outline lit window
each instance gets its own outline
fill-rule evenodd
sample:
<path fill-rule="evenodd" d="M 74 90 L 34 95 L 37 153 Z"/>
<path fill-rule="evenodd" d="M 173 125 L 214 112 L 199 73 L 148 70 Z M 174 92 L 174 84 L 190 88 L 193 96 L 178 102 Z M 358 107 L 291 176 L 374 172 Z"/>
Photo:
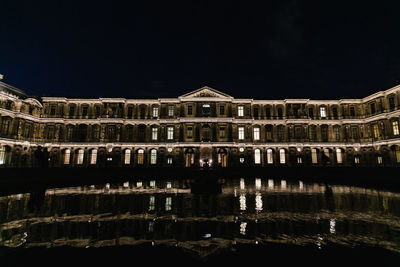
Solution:
<path fill-rule="evenodd" d="M 285 150 L 284 149 L 280 149 L 280 162 L 281 164 L 285 164 L 286 163 L 285 156 Z"/>
<path fill-rule="evenodd" d="M 166 197 L 165 208 L 166 211 L 170 211 L 172 208 L 172 197 Z"/>
<path fill-rule="evenodd" d="M 342 151 L 339 147 L 337 150 L 336 148 L 336 153 L 337 163 L 340 164 L 342 163 Z"/>
<path fill-rule="evenodd" d="M 322 118 L 326 118 L 326 108 L 324 107 L 320 107 L 320 117 Z"/>
<path fill-rule="evenodd" d="M 379 136 L 379 132 L 378 125 L 376 124 L 374 125 L 373 126 L 373 130 L 374 138 L 378 138 Z"/>
<path fill-rule="evenodd" d="M 136 162 L 140 165 L 142 165 L 144 162 L 144 151 L 143 149 L 139 149 L 138 152 L 138 157 L 137 161 L 139 162 Z"/>
<path fill-rule="evenodd" d="M 172 127 L 167 127 L 167 139 L 169 140 L 173 140 L 174 136 L 173 138 L 174 134 L 174 128 Z"/>
<path fill-rule="evenodd" d="M 70 149 L 66 149 L 64 152 L 64 164 L 69 164 L 70 160 L 70 156 L 71 152 Z"/>
<path fill-rule="evenodd" d="M 126 149 L 125 152 L 125 156 L 124 163 L 126 164 L 130 164 L 131 156 L 131 151 L 130 149 Z"/>
<path fill-rule="evenodd" d="M 273 153 L 272 149 L 267 149 L 267 164 L 273 164 Z"/>
<path fill-rule="evenodd" d="M 168 109 L 168 116 L 172 117 L 173 115 L 174 117 L 174 106 L 169 106 Z"/>
<path fill-rule="evenodd" d="M 243 211 L 245 211 L 247 207 L 246 202 L 246 197 L 245 193 L 241 193 L 239 197 L 240 210 Z"/>
<path fill-rule="evenodd" d="M 153 107 L 153 118 L 157 118 L 158 116 L 158 107 Z"/>
<path fill-rule="evenodd" d="M 382 156 L 378 156 L 377 158 L 377 162 L 380 166 L 383 162 L 383 160 Z"/>
<path fill-rule="evenodd" d="M 312 162 L 313 164 L 317 164 L 318 163 L 317 154 L 317 149 L 312 149 L 311 154 L 312 158 Z"/>
<path fill-rule="evenodd" d="M 6 164 L 5 163 L 5 158 L 6 154 L 5 151 L 5 147 L 0 147 L 0 165 Z"/>
<path fill-rule="evenodd" d="M 262 211 L 263 207 L 263 205 L 262 196 L 260 192 L 257 192 L 256 194 L 255 201 L 256 203 L 255 210 L 259 212 Z"/>
<path fill-rule="evenodd" d="M 81 148 L 78 152 L 77 164 L 80 165 L 84 164 L 83 163 L 84 155 L 84 150 L 82 149 Z"/>
<path fill-rule="evenodd" d="M 254 136 L 254 140 L 260 140 L 260 128 L 257 127 L 253 129 Z"/>
<path fill-rule="evenodd" d="M 244 157 L 240 157 L 239 159 L 240 163 L 242 163 L 243 165 L 244 161 Z"/>
<path fill-rule="evenodd" d="M 167 160 L 167 164 L 170 165 L 172 164 L 172 157 L 168 157 Z"/>
<path fill-rule="evenodd" d="M 359 164 L 360 162 L 360 157 L 359 156 L 355 156 L 354 161 L 355 159 L 355 164 Z"/>
<path fill-rule="evenodd" d="M 398 121 L 393 121 L 392 124 L 393 130 L 393 134 L 395 135 L 399 135 L 399 128 Z"/>
<path fill-rule="evenodd" d="M 238 127 L 238 139 L 240 140 L 244 140 L 244 127 Z"/>
<path fill-rule="evenodd" d="M 238 115 L 239 117 L 243 117 L 244 115 L 244 107 L 242 106 L 238 106 Z"/>
<path fill-rule="evenodd" d="M 172 187 L 172 183 L 171 182 L 167 182 L 166 184 L 166 188 L 169 189 L 173 188 Z"/>
<path fill-rule="evenodd" d="M 96 164 L 97 158 L 97 149 L 93 149 L 92 151 L 91 149 L 91 155 L 90 164 Z"/>
<path fill-rule="evenodd" d="M 257 190 L 260 190 L 261 188 L 262 183 L 261 178 L 256 178 L 255 181 L 255 185 Z"/>
<path fill-rule="evenodd" d="M 297 156 L 297 162 L 298 164 L 302 164 L 302 157 L 301 156 Z"/>
<path fill-rule="evenodd" d="M 261 154 L 260 149 L 255 149 L 254 152 L 254 157 L 255 155 L 254 162 L 256 164 L 260 164 L 261 162 Z"/>
<path fill-rule="evenodd" d="M 157 140 L 158 138 L 158 128 L 152 128 L 152 140 Z"/>
<path fill-rule="evenodd" d="M 155 180 L 151 180 L 150 183 L 150 187 L 153 188 L 155 187 L 156 183 L 156 181 Z"/>
<path fill-rule="evenodd" d="M 150 164 L 156 164 L 157 162 L 157 150 L 153 149 L 152 149 L 150 153 Z"/>
<path fill-rule="evenodd" d="M 396 146 L 395 150 L 396 158 L 396 162 L 399 163 L 400 163 L 400 147 L 398 146 Z"/>
<path fill-rule="evenodd" d="M 155 196 L 150 196 L 149 201 L 149 211 L 154 211 L 155 209 Z"/>

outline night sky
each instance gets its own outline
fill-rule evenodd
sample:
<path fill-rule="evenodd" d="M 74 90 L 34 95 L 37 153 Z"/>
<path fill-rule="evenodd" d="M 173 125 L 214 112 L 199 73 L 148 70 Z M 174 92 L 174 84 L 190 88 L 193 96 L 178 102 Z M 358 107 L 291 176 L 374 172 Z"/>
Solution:
<path fill-rule="evenodd" d="M 4 75 L 4 81 L 36 96 L 55 95 L 94 97 L 118 96 L 144 98 L 175 97 L 206 85 L 234 96 L 261 99 L 303 98 L 322 99 L 358 98 L 400 84 L 400 1 L 263 1 L 263 6 L 244 1 L 237 3 L 218 1 L 184 1 L 174 4 L 169 1 L 131 1 L 131 5 L 115 1 L 81 1 L 65 0 L 37 1 L 1 0 L 0 5 L 0 73 Z"/>

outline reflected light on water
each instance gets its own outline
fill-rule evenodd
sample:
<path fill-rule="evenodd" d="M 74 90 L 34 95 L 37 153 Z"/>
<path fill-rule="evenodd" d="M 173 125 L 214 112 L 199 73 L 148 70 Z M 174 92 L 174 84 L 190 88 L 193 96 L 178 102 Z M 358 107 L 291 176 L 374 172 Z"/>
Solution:
<path fill-rule="evenodd" d="M 287 188 L 287 184 L 286 180 L 281 180 L 281 187 L 282 189 L 286 189 Z"/>
<path fill-rule="evenodd" d="M 261 180 L 260 178 L 256 178 L 255 181 L 255 185 L 257 190 L 260 190 L 262 185 Z"/>
<path fill-rule="evenodd" d="M 255 199 L 256 205 L 255 209 L 259 212 L 262 211 L 263 207 L 262 197 L 261 193 L 257 192 L 256 195 Z"/>
<path fill-rule="evenodd" d="M 335 226 L 336 228 L 336 219 L 330 219 L 330 233 L 334 234 L 336 231 Z"/>
<path fill-rule="evenodd" d="M 247 207 L 246 206 L 246 198 L 245 194 L 241 193 L 243 194 L 240 194 L 239 199 L 240 205 L 240 209 L 241 211 L 245 211 Z"/>
<path fill-rule="evenodd" d="M 241 178 L 240 181 L 240 188 L 241 190 L 245 190 L 245 182 L 244 178 Z"/>
<path fill-rule="evenodd" d="M 245 222 L 241 222 L 240 227 L 240 234 L 242 235 L 246 235 L 246 229 L 247 223 Z"/>
<path fill-rule="evenodd" d="M 302 181 L 299 181 L 299 189 L 302 190 L 304 189 L 304 185 Z"/>

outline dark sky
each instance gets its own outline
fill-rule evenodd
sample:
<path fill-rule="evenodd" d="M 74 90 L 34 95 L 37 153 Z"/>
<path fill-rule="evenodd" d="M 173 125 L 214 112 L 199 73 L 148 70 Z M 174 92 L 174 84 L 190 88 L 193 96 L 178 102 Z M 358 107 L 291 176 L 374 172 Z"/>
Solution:
<path fill-rule="evenodd" d="M 38 1 L 1 0 L 0 5 L 0 73 L 5 75 L 4 81 L 24 90 L 31 95 L 154 97 L 174 97 L 206 85 L 237 97 L 247 97 L 259 99 L 280 99 L 289 98 L 334 99 L 366 96 L 376 91 L 387 89 L 400 83 L 400 1 L 263 1 L 263 5 L 251 4 L 249 0 L 237 3 L 218 1 L 184 1 L 174 4 L 169 1 L 134 1 L 130 4 L 116 1 L 84 1 L 64 0 Z"/>

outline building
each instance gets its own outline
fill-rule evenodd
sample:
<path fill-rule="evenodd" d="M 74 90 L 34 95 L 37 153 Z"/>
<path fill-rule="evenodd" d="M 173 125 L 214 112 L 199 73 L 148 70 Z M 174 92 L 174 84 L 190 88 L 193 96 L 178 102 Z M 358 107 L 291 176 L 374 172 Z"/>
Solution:
<path fill-rule="evenodd" d="M 23 91 L 0 81 L 0 167 L 33 167 L 38 166 L 61 167 L 99 167 L 108 166 L 123 167 L 152 166 L 175 167 L 192 167 L 207 166 L 216 167 L 241 166 L 400 166 L 400 140 L 399 129 L 400 107 L 400 85 L 360 99 L 322 100 L 298 99 L 272 100 L 238 99 L 206 86 L 175 98 L 143 99 L 109 98 L 95 98 L 91 99 L 58 97 L 47 97 L 35 98 L 27 96 Z"/>

